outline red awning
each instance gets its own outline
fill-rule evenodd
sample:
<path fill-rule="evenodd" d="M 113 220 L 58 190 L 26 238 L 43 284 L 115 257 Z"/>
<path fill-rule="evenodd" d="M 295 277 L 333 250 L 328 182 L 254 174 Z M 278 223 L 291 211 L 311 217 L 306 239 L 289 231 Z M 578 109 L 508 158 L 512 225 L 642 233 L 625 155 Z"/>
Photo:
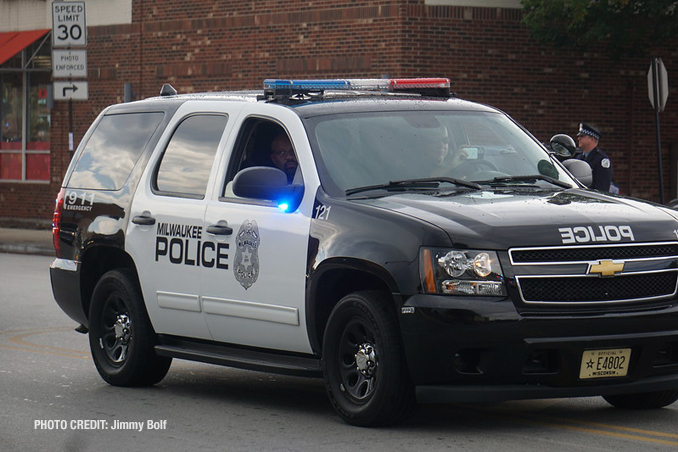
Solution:
<path fill-rule="evenodd" d="M 50 31 L 48 28 L 43 30 L 37 30 L 13 32 L 6 32 L 0 33 L 0 65 L 4 63 L 15 55 Z"/>

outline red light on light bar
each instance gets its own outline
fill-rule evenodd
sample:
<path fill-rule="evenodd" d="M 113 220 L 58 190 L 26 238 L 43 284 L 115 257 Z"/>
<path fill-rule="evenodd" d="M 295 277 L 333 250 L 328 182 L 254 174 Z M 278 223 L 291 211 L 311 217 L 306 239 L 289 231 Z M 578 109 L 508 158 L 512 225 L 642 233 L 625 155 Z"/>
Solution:
<path fill-rule="evenodd" d="M 396 90 L 401 89 L 426 88 L 443 88 L 450 89 L 450 80 L 446 78 L 410 78 L 408 79 L 394 79 L 390 80 L 392 89 Z"/>

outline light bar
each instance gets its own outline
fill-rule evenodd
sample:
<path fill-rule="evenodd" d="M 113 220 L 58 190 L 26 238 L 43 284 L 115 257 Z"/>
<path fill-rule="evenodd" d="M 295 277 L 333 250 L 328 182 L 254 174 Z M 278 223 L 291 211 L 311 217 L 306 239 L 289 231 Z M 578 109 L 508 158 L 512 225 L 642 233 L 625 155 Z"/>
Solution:
<path fill-rule="evenodd" d="M 264 80 L 264 91 L 271 94 L 280 96 L 319 92 L 326 90 L 338 90 L 402 92 L 416 92 L 434 95 L 442 95 L 449 96 L 450 86 L 450 80 L 446 78 L 405 78 L 401 79 L 332 79 L 310 80 L 290 80 L 268 79 Z"/>

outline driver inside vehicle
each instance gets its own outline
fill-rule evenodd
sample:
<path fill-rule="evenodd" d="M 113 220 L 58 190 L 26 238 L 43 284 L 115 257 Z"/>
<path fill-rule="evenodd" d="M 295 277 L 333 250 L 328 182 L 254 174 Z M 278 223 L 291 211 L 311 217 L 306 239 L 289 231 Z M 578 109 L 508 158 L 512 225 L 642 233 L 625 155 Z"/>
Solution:
<path fill-rule="evenodd" d="M 466 172 L 461 165 L 478 158 L 478 148 L 466 146 L 457 146 L 452 138 L 449 134 L 447 128 L 443 126 L 428 133 L 422 141 L 423 164 L 429 172 L 431 177 L 463 177 Z"/>
<path fill-rule="evenodd" d="M 449 134 L 448 129 L 444 126 L 429 130 L 427 133 L 421 136 L 422 164 L 431 177 L 436 177 L 449 176 L 451 170 L 457 167 L 466 161 L 468 154 L 464 148 L 457 148 L 453 143 Z"/>
<path fill-rule="evenodd" d="M 297 158 L 288 135 L 284 131 L 280 131 L 274 138 L 271 145 L 270 157 L 275 167 L 285 172 L 288 179 L 288 183 L 292 183 L 296 174 L 298 166 Z"/>
<path fill-rule="evenodd" d="M 449 134 L 446 127 L 440 127 L 438 128 L 432 129 L 421 135 L 422 162 L 424 166 L 432 170 L 443 167 L 446 160 L 449 156 Z"/>

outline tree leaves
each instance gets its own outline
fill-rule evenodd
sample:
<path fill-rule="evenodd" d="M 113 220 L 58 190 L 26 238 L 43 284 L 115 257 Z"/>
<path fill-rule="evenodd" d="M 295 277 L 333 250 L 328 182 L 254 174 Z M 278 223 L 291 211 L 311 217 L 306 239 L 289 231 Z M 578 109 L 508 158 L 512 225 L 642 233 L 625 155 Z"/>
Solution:
<path fill-rule="evenodd" d="M 661 45 L 665 41 L 678 38 L 678 1 L 671 0 L 521 0 L 524 10 L 523 23 L 528 26 L 533 39 L 543 43 L 550 43 L 560 47 L 567 47 L 584 50 L 599 44 L 604 45 L 611 54 L 618 57 L 640 54 L 650 46 Z"/>

